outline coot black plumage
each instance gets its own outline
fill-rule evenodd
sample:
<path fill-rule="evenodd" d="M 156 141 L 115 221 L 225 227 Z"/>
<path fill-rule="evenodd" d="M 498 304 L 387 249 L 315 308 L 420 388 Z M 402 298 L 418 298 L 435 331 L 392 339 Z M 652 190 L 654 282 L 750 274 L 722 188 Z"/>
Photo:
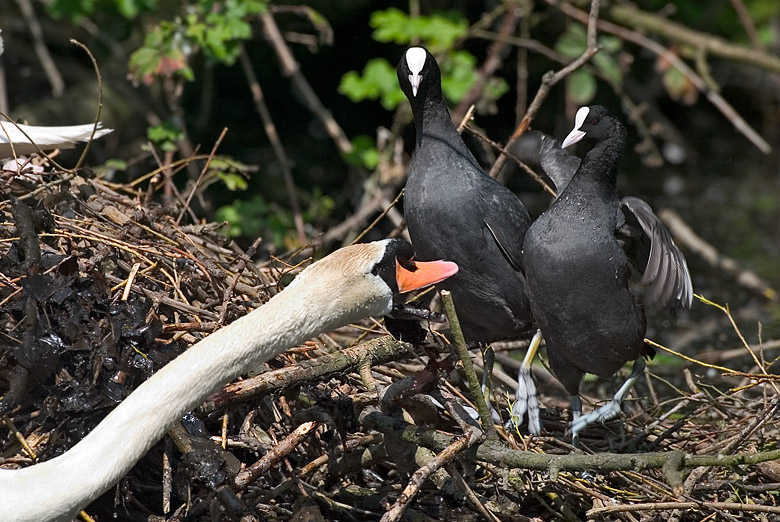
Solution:
<path fill-rule="evenodd" d="M 460 266 L 459 273 L 436 287 L 451 291 L 465 338 L 469 343 L 489 343 L 497 340 L 515 338 L 529 331 L 532 321 L 522 268 L 522 246 L 525 233 L 532 220 L 528 211 L 516 195 L 484 172 L 457 132 L 443 98 L 440 69 L 434 57 L 423 47 L 411 47 L 404 54 L 396 68 L 399 84 L 411 104 L 416 130 L 416 148 L 404 198 L 404 208 L 408 229 L 418 260 L 448 258 Z M 529 421 L 529 431 L 539 433 L 538 420 Z"/>
<path fill-rule="evenodd" d="M 532 220 L 528 211 L 516 195 L 484 172 L 459 135 L 442 96 L 440 70 L 434 57 L 423 47 L 412 47 L 405 52 L 397 68 L 398 80 L 412 107 L 416 129 L 417 144 L 404 196 L 404 209 L 408 228 L 417 259 L 438 259 L 446 252 L 446 258 L 458 263 L 460 272 L 438 287 L 451 291 L 465 337 L 470 342 L 485 343 L 515 337 L 528 331 L 532 322 L 528 300 L 525 294 L 521 255 L 523 237 Z"/>
<path fill-rule="evenodd" d="M 655 353 L 644 341 L 646 322 L 643 308 L 629 287 L 633 267 L 648 288 L 645 300 L 672 311 L 691 306 L 693 292 L 689 273 L 683 256 L 660 221 L 644 201 L 631 197 L 619 199 L 616 190 L 617 166 L 625 144 L 626 130 L 622 123 L 602 106 L 582 107 L 577 113 L 574 129 L 564 141 L 563 148 L 582 140 L 593 145 L 582 161 L 564 151 L 554 139 L 540 133 L 531 134 L 513 148 L 519 159 L 539 163 L 558 188 L 559 196 L 528 230 L 524 241 L 523 256 L 531 307 L 546 340 L 548 355 L 553 372 L 572 396 L 574 420 L 571 429 L 575 441 L 580 430 L 592 422 L 618 416 L 620 403 L 644 367 L 644 357 Z M 604 377 L 611 376 L 629 360 L 636 360 L 632 376 L 608 405 L 580 418 L 579 385 L 585 372 Z"/>

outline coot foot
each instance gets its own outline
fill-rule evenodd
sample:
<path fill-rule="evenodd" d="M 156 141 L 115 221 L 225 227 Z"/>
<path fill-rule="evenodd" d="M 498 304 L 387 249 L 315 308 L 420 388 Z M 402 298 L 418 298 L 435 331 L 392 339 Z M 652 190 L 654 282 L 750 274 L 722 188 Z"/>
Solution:
<path fill-rule="evenodd" d="M 531 370 L 532 362 L 538 350 L 542 337 L 541 331 L 537 330 L 529 345 L 529 347 L 518 374 L 518 382 L 515 394 L 515 400 L 512 406 L 511 417 L 505 424 L 506 430 L 511 430 L 515 425 L 520 424 L 527 412 L 528 418 L 528 430 L 531 435 L 541 435 L 541 425 L 535 383 L 531 374 Z"/>
<path fill-rule="evenodd" d="M 580 415 L 581 409 L 581 402 L 577 411 L 572 397 L 573 419 L 569 427 L 572 437 L 572 445 L 578 448 L 578 434 L 588 425 L 598 422 L 605 422 L 617 417 L 621 412 L 621 405 L 627 395 L 637 380 L 644 370 L 646 366 L 645 360 L 640 357 L 634 363 L 632 371 L 629 377 L 617 392 L 611 401 L 599 408 L 584 415 Z M 578 396 L 576 401 L 580 402 Z"/>

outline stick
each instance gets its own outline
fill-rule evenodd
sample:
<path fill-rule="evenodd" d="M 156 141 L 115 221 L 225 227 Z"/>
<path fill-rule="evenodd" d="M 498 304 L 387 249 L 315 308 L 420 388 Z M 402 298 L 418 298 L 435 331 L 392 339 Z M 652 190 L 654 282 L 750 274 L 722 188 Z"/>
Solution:
<path fill-rule="evenodd" d="M 592 0 L 587 23 L 587 47 L 581 56 L 557 72 L 548 71 L 543 77 L 541 84 L 535 96 L 522 120 L 511 136 L 505 148 L 508 149 L 528 128 L 553 86 L 581 67 L 599 51 L 596 40 L 596 27 L 600 5 L 600 0 Z M 501 170 L 508 157 L 502 152 L 497 159 L 490 171 L 490 175 L 495 178 Z"/>
<path fill-rule="evenodd" d="M 486 434 L 488 439 L 495 439 L 497 436 L 490 412 L 484 395 L 481 389 L 480 383 L 476 375 L 459 322 L 452 297 L 449 291 L 443 290 L 440 292 L 444 305 L 445 309 L 455 341 L 455 346 L 460 359 L 464 368 L 471 393 L 480 416 L 480 422 Z"/>

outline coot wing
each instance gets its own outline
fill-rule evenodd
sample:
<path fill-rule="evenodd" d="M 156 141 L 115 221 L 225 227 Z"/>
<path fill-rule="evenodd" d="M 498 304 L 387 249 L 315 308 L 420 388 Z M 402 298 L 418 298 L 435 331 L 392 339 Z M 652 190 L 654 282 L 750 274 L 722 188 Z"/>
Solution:
<path fill-rule="evenodd" d="M 621 209 L 626 221 L 616 232 L 617 236 L 622 239 L 629 258 L 641 275 L 640 283 L 648 288 L 645 298 L 648 303 L 675 312 L 682 308 L 690 308 L 692 301 L 693 291 L 690 276 L 684 256 L 673 240 L 667 229 L 645 201 L 635 197 L 624 197 L 621 201 Z"/>

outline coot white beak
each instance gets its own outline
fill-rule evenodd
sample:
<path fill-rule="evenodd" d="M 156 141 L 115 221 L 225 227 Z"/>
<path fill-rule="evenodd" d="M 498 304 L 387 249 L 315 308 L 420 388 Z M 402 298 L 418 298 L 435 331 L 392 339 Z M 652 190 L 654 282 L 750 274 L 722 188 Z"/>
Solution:
<path fill-rule="evenodd" d="M 412 94 L 416 97 L 422 77 L 420 73 L 413 73 L 409 75 L 409 79 L 411 86 L 412 90 Z"/>
<path fill-rule="evenodd" d="M 589 107 L 585 106 L 580 108 L 575 115 L 575 122 L 574 129 L 567 135 L 562 144 L 562 148 L 568 147 L 582 140 L 586 134 L 586 132 L 579 130 L 585 121 L 590 111 Z"/>

